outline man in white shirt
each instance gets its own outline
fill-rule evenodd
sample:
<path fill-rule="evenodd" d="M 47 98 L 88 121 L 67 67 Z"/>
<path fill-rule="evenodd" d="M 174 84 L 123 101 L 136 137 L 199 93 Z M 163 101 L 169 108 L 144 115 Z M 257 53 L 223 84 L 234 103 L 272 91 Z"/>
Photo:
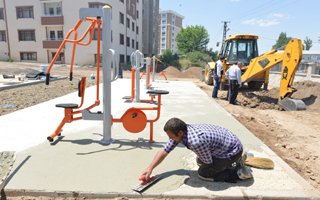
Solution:
<path fill-rule="evenodd" d="M 240 69 L 243 65 L 243 63 L 239 62 L 238 61 L 237 65 L 235 64 L 230 67 L 226 72 L 226 76 L 229 80 L 229 84 L 228 99 L 230 104 L 232 104 L 236 105 L 236 100 L 238 93 L 238 91 L 240 87 L 242 82 L 241 77 L 241 69 Z"/>
<path fill-rule="evenodd" d="M 219 56 L 219 60 L 216 63 L 213 76 L 214 80 L 214 86 L 213 90 L 212 95 L 213 98 L 217 98 L 218 92 L 218 91 L 220 87 L 221 78 L 223 70 L 223 63 L 222 63 L 224 59 L 224 57 L 223 56 Z"/>

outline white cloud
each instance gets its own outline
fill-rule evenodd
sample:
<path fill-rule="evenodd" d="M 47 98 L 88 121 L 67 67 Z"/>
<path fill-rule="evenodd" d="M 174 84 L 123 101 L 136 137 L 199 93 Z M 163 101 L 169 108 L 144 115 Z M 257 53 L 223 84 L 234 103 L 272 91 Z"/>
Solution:
<path fill-rule="evenodd" d="M 249 19 L 242 22 L 242 24 L 252 25 L 256 25 L 262 27 L 266 27 L 276 25 L 280 23 L 279 20 L 275 19 L 259 19 L 251 18 L 253 19 Z"/>
<path fill-rule="evenodd" d="M 271 13 L 270 16 L 276 18 L 281 18 L 285 17 L 285 15 L 281 13 Z"/>

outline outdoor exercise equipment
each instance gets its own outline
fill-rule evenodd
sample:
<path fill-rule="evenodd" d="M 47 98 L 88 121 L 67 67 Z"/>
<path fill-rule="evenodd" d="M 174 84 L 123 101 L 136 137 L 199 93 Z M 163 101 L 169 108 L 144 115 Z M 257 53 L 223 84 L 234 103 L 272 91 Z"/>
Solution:
<path fill-rule="evenodd" d="M 128 101 L 140 102 L 147 103 L 155 103 L 154 98 L 155 98 L 154 94 L 149 94 L 150 98 L 151 99 L 140 99 L 140 78 L 141 80 L 140 71 L 141 70 L 145 64 L 147 69 L 149 65 L 150 67 L 151 60 L 150 62 L 150 58 L 144 58 L 144 55 L 138 50 L 137 50 L 131 54 L 130 59 L 132 65 L 131 72 L 131 96 L 126 96 L 122 98 Z M 150 87 L 148 87 L 148 82 L 150 86 L 150 80 L 146 79 L 146 89 L 150 89 Z"/>
<path fill-rule="evenodd" d="M 81 101 L 80 105 L 76 104 L 57 104 L 56 107 L 61 107 L 65 109 L 65 116 L 53 134 L 52 134 L 47 138 L 51 143 L 54 139 L 54 137 L 60 134 L 65 123 L 70 123 L 73 121 L 82 119 L 87 120 L 103 120 L 103 137 L 101 141 L 102 144 L 108 144 L 112 143 L 111 132 L 112 123 L 122 123 L 125 129 L 130 132 L 135 133 L 141 132 L 149 122 L 150 126 L 149 142 L 153 142 L 153 123 L 158 120 L 160 116 L 161 100 L 161 95 L 170 93 L 168 91 L 158 90 L 150 90 L 147 93 L 153 96 L 157 96 L 157 106 L 149 107 L 134 107 L 130 108 L 123 114 L 121 118 L 113 118 L 111 114 L 111 82 L 116 80 L 118 78 L 119 68 L 114 50 L 108 49 L 111 45 L 111 7 L 105 5 L 102 9 L 96 8 L 80 8 L 80 19 L 74 28 L 69 31 L 51 62 L 46 74 L 46 84 L 49 85 L 50 75 L 50 71 L 57 57 L 66 43 L 73 43 L 72 56 L 70 70 L 70 80 L 72 80 L 74 58 L 77 45 L 81 45 L 86 46 L 90 44 L 93 38 L 94 29 L 97 29 L 97 60 L 96 93 L 96 100 L 92 105 L 84 109 L 80 109 L 84 101 L 85 83 L 85 77 L 82 78 L 79 84 L 79 96 L 81 97 Z M 100 45 L 101 19 L 102 17 L 102 31 L 103 35 L 102 42 L 102 46 L 103 82 L 103 112 L 91 112 L 90 110 L 100 104 L 99 95 L 99 82 L 100 78 L 99 74 L 100 68 Z M 82 21 L 89 21 L 91 22 L 88 28 L 80 39 L 77 39 L 78 31 Z M 136 66 L 141 66 L 144 59 L 142 53 L 137 52 L 136 55 L 141 55 L 134 58 L 136 62 Z M 156 116 L 153 120 L 148 118 L 144 111 L 156 111 Z M 81 43 L 85 39 L 90 31 L 89 41 L 86 43 Z M 74 40 L 68 39 L 73 32 L 74 34 Z M 74 117 L 75 114 L 81 114 L 80 116 Z M 113 67 L 113 76 L 112 73 L 112 69 Z"/>

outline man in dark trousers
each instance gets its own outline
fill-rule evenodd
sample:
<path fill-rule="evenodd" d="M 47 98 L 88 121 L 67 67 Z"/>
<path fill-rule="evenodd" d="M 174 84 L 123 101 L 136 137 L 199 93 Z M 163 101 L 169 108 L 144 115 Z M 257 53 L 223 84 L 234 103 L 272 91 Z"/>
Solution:
<path fill-rule="evenodd" d="M 223 70 L 223 63 L 224 57 L 222 56 L 220 56 L 218 61 L 216 63 L 214 70 L 213 79 L 214 77 L 214 86 L 213 90 L 212 95 L 213 98 L 217 98 L 218 92 L 218 91 L 220 87 L 221 78 Z"/>
<path fill-rule="evenodd" d="M 169 140 L 164 147 L 164 148 L 158 151 L 153 160 L 143 172 L 141 177 L 148 180 L 153 171 L 179 143 L 181 143 L 197 155 L 197 162 L 199 166 L 198 175 L 200 179 L 208 181 L 217 181 L 236 182 L 237 179 L 248 179 L 253 177 L 249 168 L 245 166 L 242 157 L 243 147 L 239 139 L 229 130 L 219 126 L 208 124 L 187 124 L 179 118 L 172 118 L 167 121 L 164 127 L 164 131 L 168 134 Z"/>
<path fill-rule="evenodd" d="M 237 105 L 236 100 L 238 93 L 239 89 L 241 86 L 242 81 L 241 78 L 241 69 L 240 69 L 243 65 L 243 63 L 239 62 L 238 63 L 233 65 L 226 71 L 226 76 L 228 80 L 229 78 L 229 88 L 227 97 L 229 101 L 230 104 Z"/>

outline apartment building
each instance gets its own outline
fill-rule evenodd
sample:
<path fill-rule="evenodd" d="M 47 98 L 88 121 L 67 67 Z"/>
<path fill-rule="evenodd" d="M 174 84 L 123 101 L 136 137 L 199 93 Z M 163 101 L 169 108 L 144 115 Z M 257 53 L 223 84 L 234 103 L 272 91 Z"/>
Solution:
<path fill-rule="evenodd" d="M 120 63 L 125 63 L 129 62 L 131 53 L 137 49 L 142 50 L 142 0 L 41 0 L 0 0 L 0 45 L 1 49 L 0 54 L 0 59 L 5 60 L 10 57 L 15 61 L 21 61 L 47 63 L 51 61 L 66 34 L 76 24 L 79 19 L 79 8 L 100 8 L 106 5 L 112 6 L 111 39 L 111 46 L 119 56 Z M 82 65 L 94 64 L 96 61 L 96 33 L 94 39 L 90 46 L 77 46 L 75 60 L 75 64 Z M 70 63 L 72 50 L 72 44 L 67 44 L 57 59 L 57 63 Z M 88 27 L 89 23 L 83 23 L 78 32 L 78 38 L 82 35 Z M 1 10 L 3 10 L 4 16 L 1 20 Z M 5 33 L 3 37 L 3 29 Z"/>
<path fill-rule="evenodd" d="M 156 55 L 158 54 L 159 36 L 159 0 L 143 0 L 143 9 L 142 13 L 143 17 L 143 31 L 142 29 L 143 43 L 142 52 L 146 55 Z"/>
<path fill-rule="evenodd" d="M 160 11 L 160 17 L 161 15 L 160 22 L 160 30 L 159 49 L 159 53 L 162 54 L 166 49 L 170 49 L 173 53 L 176 53 L 177 51 L 176 37 L 178 33 L 182 28 L 182 24 L 184 17 L 176 12 L 175 12 L 171 10 L 166 10 L 168 11 Z"/>

